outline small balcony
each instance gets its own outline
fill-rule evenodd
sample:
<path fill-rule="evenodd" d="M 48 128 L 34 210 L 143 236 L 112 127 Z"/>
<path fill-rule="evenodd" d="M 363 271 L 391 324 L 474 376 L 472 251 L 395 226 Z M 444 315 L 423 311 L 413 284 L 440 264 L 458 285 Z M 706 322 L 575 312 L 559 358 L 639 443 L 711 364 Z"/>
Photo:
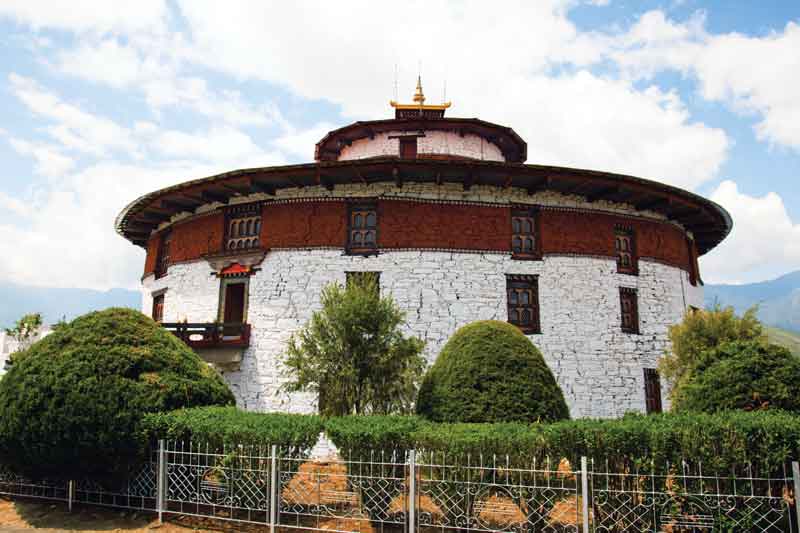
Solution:
<path fill-rule="evenodd" d="M 162 326 L 184 342 L 198 354 L 205 361 L 222 366 L 237 366 L 241 361 L 244 350 L 249 347 L 251 328 L 249 324 L 239 323 L 161 323 Z"/>

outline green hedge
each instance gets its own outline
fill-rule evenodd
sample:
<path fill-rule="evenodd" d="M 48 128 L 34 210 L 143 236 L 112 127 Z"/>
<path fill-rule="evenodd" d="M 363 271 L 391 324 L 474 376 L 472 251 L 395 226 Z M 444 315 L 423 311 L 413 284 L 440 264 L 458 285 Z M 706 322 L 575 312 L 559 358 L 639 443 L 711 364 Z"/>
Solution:
<path fill-rule="evenodd" d="M 311 449 L 323 429 L 344 456 L 366 457 L 375 452 L 403 451 L 411 448 L 447 453 L 450 457 L 509 456 L 514 464 L 529 464 L 534 460 L 567 458 L 575 464 L 584 455 L 608 463 L 611 468 L 634 467 L 650 468 L 652 463 L 658 472 L 685 459 L 694 464 L 702 462 L 703 468 L 728 472 L 751 462 L 758 467 L 776 472 L 789 460 L 800 458 L 800 416 L 780 411 L 754 412 L 733 411 L 715 414 L 689 414 L 631 415 L 615 420 L 576 420 L 547 424 L 504 423 L 500 424 L 437 424 L 416 416 L 359 416 L 337 417 L 324 420 L 317 416 L 249 413 L 232 408 L 206 407 L 145 416 L 144 422 L 150 437 L 222 444 L 276 444 L 302 452 Z"/>
<path fill-rule="evenodd" d="M 375 450 L 404 449 L 413 448 L 445 452 L 450 455 L 508 455 L 515 463 L 565 457 L 575 462 L 582 455 L 606 462 L 612 467 L 633 466 L 662 469 L 669 463 L 674 464 L 684 460 L 694 463 L 701 461 L 704 467 L 725 471 L 743 466 L 748 462 L 769 470 L 780 470 L 787 460 L 800 458 L 800 417 L 784 412 L 733 412 L 713 414 L 666 414 L 650 416 L 631 415 L 615 420 L 577 420 L 546 424 L 436 424 L 413 417 L 348 417 L 330 420 L 325 424 L 328 434 L 337 447 L 356 455 Z"/>
<path fill-rule="evenodd" d="M 298 415 L 275 413 L 259 413 L 243 411 L 233 407 L 208 407 L 202 408 L 183 409 L 164 413 L 148 414 L 143 421 L 144 430 L 149 440 L 162 439 L 208 444 L 213 447 L 236 445 L 277 445 L 292 452 L 302 453 L 311 449 L 316 443 L 320 434 L 324 429 L 323 420 L 317 415 Z"/>

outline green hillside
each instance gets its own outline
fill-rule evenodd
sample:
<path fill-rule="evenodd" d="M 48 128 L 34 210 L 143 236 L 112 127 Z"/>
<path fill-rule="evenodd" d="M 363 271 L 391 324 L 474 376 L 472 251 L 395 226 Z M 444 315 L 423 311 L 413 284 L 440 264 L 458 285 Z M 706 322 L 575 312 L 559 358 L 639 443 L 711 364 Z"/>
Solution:
<path fill-rule="evenodd" d="M 767 327 L 766 330 L 770 342 L 783 346 L 790 350 L 793 354 L 800 356 L 800 335 L 779 328 L 771 327 Z"/>

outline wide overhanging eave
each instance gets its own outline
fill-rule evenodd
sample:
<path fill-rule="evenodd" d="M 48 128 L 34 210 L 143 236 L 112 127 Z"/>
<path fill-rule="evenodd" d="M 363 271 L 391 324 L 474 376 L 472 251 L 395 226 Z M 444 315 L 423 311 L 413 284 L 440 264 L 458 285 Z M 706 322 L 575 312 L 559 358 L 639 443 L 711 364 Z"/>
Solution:
<path fill-rule="evenodd" d="M 123 236 L 138 245 L 144 246 L 153 230 L 176 215 L 184 212 L 193 213 L 198 207 L 215 202 L 226 204 L 234 198 L 260 192 L 273 197 L 279 189 L 318 186 L 333 190 L 339 185 L 353 183 L 367 185 L 380 182 L 393 182 L 402 188 L 403 182 L 458 183 L 465 189 L 481 185 L 522 188 L 532 195 L 541 190 L 584 196 L 591 204 L 603 201 L 632 204 L 636 209 L 656 212 L 680 224 L 693 233 L 700 254 L 706 253 L 722 241 L 731 230 L 732 222 L 728 213 L 716 203 L 682 189 L 632 176 L 572 168 L 467 160 L 413 160 L 394 157 L 379 158 L 344 161 L 325 161 L 309 164 L 245 169 L 187 182 L 144 195 L 127 206 L 116 219 L 116 229 Z"/>

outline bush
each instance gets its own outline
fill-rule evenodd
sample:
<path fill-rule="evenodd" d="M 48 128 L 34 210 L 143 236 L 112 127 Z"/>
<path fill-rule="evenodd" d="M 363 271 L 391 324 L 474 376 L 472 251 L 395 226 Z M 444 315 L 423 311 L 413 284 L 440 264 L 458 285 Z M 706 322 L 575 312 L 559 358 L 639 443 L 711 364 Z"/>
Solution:
<path fill-rule="evenodd" d="M 740 341 L 723 344 L 703 354 L 692 372 L 692 376 L 675 391 L 673 405 L 674 411 L 695 411 L 712 412 L 737 409 L 741 410 L 780 409 L 796 412 L 800 411 L 800 360 L 783 347 L 751 341 Z"/>
<path fill-rule="evenodd" d="M 302 453 L 311 449 L 316 443 L 320 434 L 324 429 L 322 419 L 314 415 L 298 415 L 275 413 L 258 413 L 242 411 L 234 407 L 200 407 L 145 415 L 143 422 L 143 429 L 149 438 L 192 442 L 218 448 L 222 446 L 243 445 L 265 446 L 274 444 L 293 452 Z"/>
<path fill-rule="evenodd" d="M 763 327 L 756 317 L 757 308 L 750 308 L 741 318 L 736 315 L 732 307 L 722 308 L 718 305 L 709 310 L 698 310 L 686 314 L 682 322 L 669 327 L 669 335 L 671 351 L 661 358 L 658 365 L 660 373 L 671 387 L 670 398 L 674 400 L 675 396 L 683 383 L 691 379 L 693 370 L 704 352 L 726 342 L 741 341 L 749 341 L 766 342 Z"/>
<path fill-rule="evenodd" d="M 129 309 L 110 309 L 85 315 L 60 328 L 15 357 L 15 362 L 0 384 L 0 459 L 26 474 L 69 478 L 119 474 L 125 467 L 141 458 L 146 446 L 140 428 L 142 416 L 147 413 L 189 406 L 233 403 L 233 396 L 221 377 L 183 343 L 143 314 Z"/>
<path fill-rule="evenodd" d="M 515 326 L 500 321 L 479 321 L 460 328 L 449 340 L 424 378 L 418 397 L 417 412 L 434 421 L 455 422 L 553 421 L 569 418 L 569 412 L 561 391 L 541 354 L 528 338 Z"/>
<path fill-rule="evenodd" d="M 508 456 L 512 464 L 529 465 L 535 460 L 567 458 L 576 466 L 581 455 L 609 463 L 610 468 L 638 467 L 663 471 L 668 464 L 679 464 L 684 460 L 693 463 L 702 462 L 703 469 L 731 472 L 751 462 L 762 469 L 778 472 L 788 460 L 800 457 L 800 417 L 781 411 L 753 412 L 734 412 L 718 414 L 693 413 L 650 415 L 629 415 L 620 419 L 608 420 L 585 419 L 547 424 L 506 423 L 496 424 L 437 424 L 414 417 L 356 417 L 329 420 L 326 429 L 333 442 L 343 450 L 353 450 L 357 456 L 367 454 L 372 450 L 416 449 L 441 452 L 457 456 Z"/>

